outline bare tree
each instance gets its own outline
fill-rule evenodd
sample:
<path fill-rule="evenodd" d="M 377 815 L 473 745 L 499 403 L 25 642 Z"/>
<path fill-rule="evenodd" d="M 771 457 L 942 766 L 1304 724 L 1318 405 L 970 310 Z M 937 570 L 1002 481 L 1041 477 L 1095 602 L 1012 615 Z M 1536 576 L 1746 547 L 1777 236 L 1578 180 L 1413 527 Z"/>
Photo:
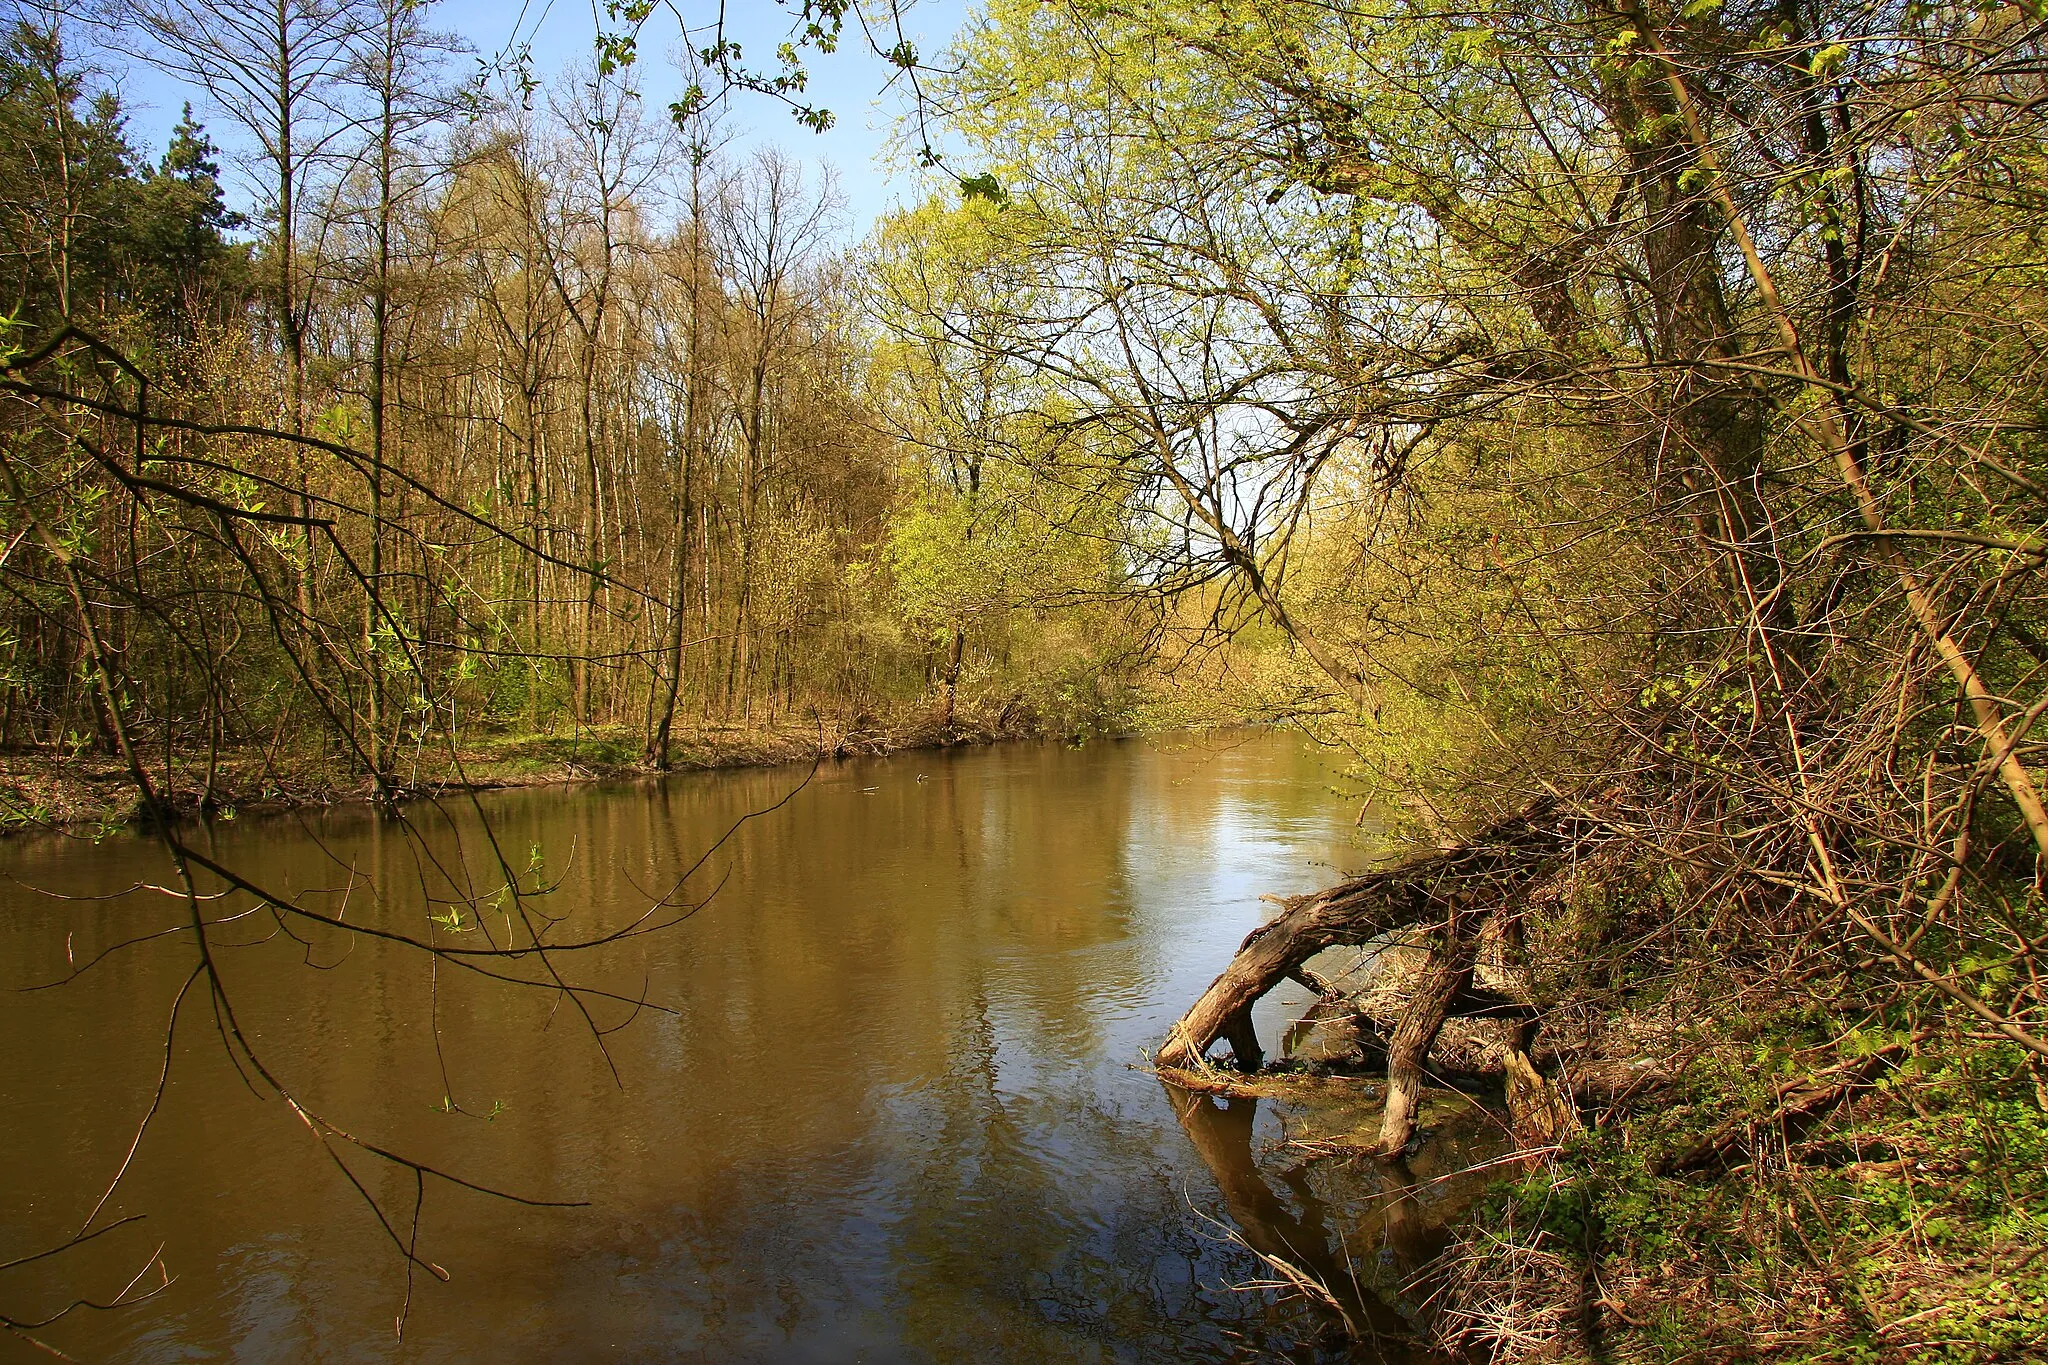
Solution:
<path fill-rule="evenodd" d="M 817 186 L 808 185 L 798 164 L 776 151 L 761 151 L 727 183 L 713 208 L 718 258 L 732 299 L 737 331 L 727 351 L 739 443 L 737 455 L 735 516 L 737 524 L 739 573 L 726 678 L 727 705 L 746 697 L 757 664 L 752 629 L 756 590 L 756 551 L 763 496 L 779 455 L 776 396 L 771 387 L 780 369 L 793 363 L 815 331 L 810 325 L 816 310 L 812 272 L 839 210 L 837 193 L 829 178 Z"/>

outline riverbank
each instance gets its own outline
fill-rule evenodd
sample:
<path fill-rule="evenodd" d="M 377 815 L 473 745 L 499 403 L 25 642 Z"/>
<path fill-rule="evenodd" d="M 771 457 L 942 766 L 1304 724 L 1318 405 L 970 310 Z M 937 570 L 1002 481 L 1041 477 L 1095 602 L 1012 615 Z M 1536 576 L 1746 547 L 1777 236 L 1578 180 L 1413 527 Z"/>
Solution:
<path fill-rule="evenodd" d="M 1836 1052 L 1807 1025 L 1781 1019 L 1689 1069 L 1670 1103 L 1615 1116 L 1571 1140 L 1534 1170 L 1495 1189 L 1448 1260 L 1440 1342 L 1495 1362 L 1771 1360 L 1966 1365 L 2042 1359 L 2048 1347 L 2048 1131 L 2035 1075 L 2018 1048 L 1953 1033 L 1911 1036 L 1840 1093 L 1812 1083 L 1810 1068 Z M 1729 1130 L 1743 1134 L 1733 1149 L 1720 1146 Z"/>
<path fill-rule="evenodd" d="M 395 766 L 394 777 L 402 798 L 660 776 L 645 757 L 640 729 L 617 725 L 549 734 L 474 734 L 413 748 Z M 1025 718 L 1001 712 L 961 716 L 949 726 L 927 715 L 883 723 L 801 722 L 775 725 L 702 721 L 677 728 L 672 738 L 670 772 L 785 765 L 826 757 L 875 756 L 894 752 L 979 745 L 1041 736 L 1041 728 Z M 372 783 L 332 754 L 237 750 L 215 756 L 178 754 L 146 760 L 162 798 L 182 817 L 207 813 L 226 818 L 372 799 Z M 124 765 L 100 753 L 15 752 L 0 754 L 0 836 L 42 829 L 92 834 L 127 827 L 139 821 L 142 805 Z"/>
<path fill-rule="evenodd" d="M 1436 1265 L 1426 1336 L 1457 1357 L 1491 1362 L 1772 1360 L 1973 1365 L 2048 1358 L 2048 1076 L 2029 1031 L 1995 1032 L 1912 999 L 1881 962 L 1835 950 L 1822 928 L 1768 938 L 1790 918 L 1783 906 L 1718 898 L 1693 901 L 1705 924 L 1675 916 L 1666 863 L 1616 834 L 1535 808 L 1466 842 L 1282 902 L 1156 1053 L 1163 1079 L 1210 1094 L 1279 1100 L 1353 1087 L 1360 1101 L 1336 1150 L 1393 1162 L 1428 1137 L 1434 1120 L 1394 1103 L 1446 1078 L 1500 1086 L 1521 1169 L 1501 1182 Z M 1319 996 L 1286 1037 L 1279 1066 L 1263 1067 L 1248 1022 L 1250 1004 L 1289 977 Z M 1716 936 L 1717 954 L 1659 952 L 1674 926 Z M 1251 1064 L 1242 1076 L 1202 1068 L 1206 1044 L 1220 1038 Z M 2012 965 L 1992 958 L 1972 970 L 1993 982 Z"/>
<path fill-rule="evenodd" d="M 1434 1213 L 1455 1232 L 1386 1297 L 1445 1358 L 1509 1365 L 1603 1361 L 1645 1365 L 1728 1360 L 1968 1365 L 2041 1360 L 2048 1349 L 2048 1130 L 2040 1076 L 2019 1048 L 1934 1029 L 1870 1031 L 1845 1048 L 1790 1010 L 1767 1019 L 1701 1021 L 1699 1055 L 1651 1102 L 1585 1109 L 1586 1126 L 1555 1145 L 1515 1148 L 1498 1092 L 1422 1091 L 1415 1144 L 1393 1162 L 1375 1152 L 1385 1090 L 1381 1074 L 1290 1062 L 1253 1074 L 1161 1068 L 1160 1077 L 1186 1094 L 1281 1105 L 1286 1165 L 1335 1158 L 1324 1174 L 1334 1204 L 1375 1196 L 1392 1184 L 1430 1190 Z M 1458 1152 L 1462 1166 L 1409 1170 L 1472 1113 L 1494 1113 L 1493 1143 Z M 1315 1264 L 1297 1289 L 1350 1326 L 1340 1282 Z M 1277 1257 L 1254 1202 L 1232 1211 L 1255 1251 Z"/>

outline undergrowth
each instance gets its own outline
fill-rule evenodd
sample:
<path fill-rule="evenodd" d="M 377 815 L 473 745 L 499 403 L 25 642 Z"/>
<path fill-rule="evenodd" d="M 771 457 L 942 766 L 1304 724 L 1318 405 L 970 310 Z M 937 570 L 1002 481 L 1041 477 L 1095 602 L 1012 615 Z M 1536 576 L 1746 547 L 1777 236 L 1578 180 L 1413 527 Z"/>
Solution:
<path fill-rule="evenodd" d="M 2048 1120 L 2040 1070 L 2019 1047 L 1953 1033 L 1930 1037 L 1866 1028 L 1832 1042 L 1846 1056 L 1905 1038 L 1896 1061 L 1809 1124 L 1770 1122 L 1777 1076 L 1812 1061 L 1812 1020 L 1775 1020 L 1736 1047 L 1694 1064 L 1673 1104 L 1589 1129 L 1542 1169 L 1497 1187 L 1451 1266 L 1442 1332 L 1455 1343 L 1500 1360 L 1888 1362 L 1980 1362 L 2048 1360 Z M 1670 1170 L 1734 1115 L 1752 1120 L 1725 1158 L 1687 1170 Z"/>

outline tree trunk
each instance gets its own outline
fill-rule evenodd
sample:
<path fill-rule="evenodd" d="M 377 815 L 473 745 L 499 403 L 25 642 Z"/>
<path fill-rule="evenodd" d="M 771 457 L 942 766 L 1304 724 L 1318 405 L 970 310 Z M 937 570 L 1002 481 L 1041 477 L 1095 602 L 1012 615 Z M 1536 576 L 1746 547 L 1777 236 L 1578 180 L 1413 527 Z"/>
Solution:
<path fill-rule="evenodd" d="M 648 756 L 657 771 L 669 771 L 673 725 L 681 688 L 685 628 L 690 587 L 690 559 L 696 455 L 707 381 L 704 360 L 704 295 L 705 253 L 702 187 L 704 156 L 693 154 L 690 209 L 691 246 L 684 404 L 680 457 L 672 496 L 674 508 L 670 616 L 663 652 L 667 670 L 657 723 Z"/>
<path fill-rule="evenodd" d="M 1454 900 L 1439 941 L 1432 947 L 1417 985 L 1390 1043 L 1386 1094 L 1379 1145 L 1382 1156 L 1398 1156 L 1413 1136 L 1415 1110 L 1424 1079 L 1424 1063 L 1456 997 L 1470 988 L 1478 946 L 1478 936 L 1470 931 L 1470 913 Z"/>
<path fill-rule="evenodd" d="M 1505 1092 L 1515 1141 L 1524 1149 L 1550 1147 L 1580 1128 L 1575 1107 L 1559 1090 L 1555 1082 L 1538 1071 L 1528 1053 L 1537 1026 L 1533 1022 L 1520 1025 L 1503 1060 L 1506 1076 Z"/>
<path fill-rule="evenodd" d="M 940 721 L 942 731 L 950 733 L 955 724 L 958 680 L 961 671 L 964 648 L 964 631 L 958 625 L 952 630 L 947 664 L 942 676 L 942 699 Z"/>

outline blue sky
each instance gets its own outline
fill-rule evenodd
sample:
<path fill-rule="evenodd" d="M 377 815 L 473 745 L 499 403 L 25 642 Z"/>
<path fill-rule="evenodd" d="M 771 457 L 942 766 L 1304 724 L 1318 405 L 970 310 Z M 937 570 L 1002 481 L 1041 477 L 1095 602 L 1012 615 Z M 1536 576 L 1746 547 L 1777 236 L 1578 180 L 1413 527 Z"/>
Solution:
<path fill-rule="evenodd" d="M 737 95 L 726 117 L 735 151 L 772 144 L 803 160 L 835 166 L 847 206 L 846 239 L 857 240 L 881 212 L 913 197 L 918 177 L 904 154 L 886 152 L 895 119 L 908 107 L 907 91 L 889 88 L 896 71 L 852 32 L 837 53 L 809 56 L 810 102 L 833 110 L 838 123 L 822 135 L 800 126 L 786 108 L 763 96 Z M 524 5 L 486 0 L 441 0 L 432 6 L 432 26 L 460 34 L 483 56 L 496 56 L 520 41 L 530 45 L 535 75 L 544 81 L 591 56 L 598 20 L 592 0 L 530 0 Z M 232 127 L 205 107 L 203 97 L 142 64 L 104 56 L 97 59 L 121 91 L 135 141 L 152 156 L 161 149 L 184 101 L 190 99 L 215 140 L 233 153 L 236 141 Z M 646 103 L 658 114 L 685 86 L 669 54 L 681 46 L 673 14 L 653 19 L 644 33 L 638 66 Z M 750 65 L 773 66 L 772 52 L 787 34 L 791 12 L 771 0 L 731 0 L 727 31 L 743 45 Z M 940 53 L 968 15 L 969 0 L 915 0 L 903 10 L 904 32 L 924 54 Z M 679 7 L 695 21 L 712 17 L 714 0 L 683 0 Z"/>

